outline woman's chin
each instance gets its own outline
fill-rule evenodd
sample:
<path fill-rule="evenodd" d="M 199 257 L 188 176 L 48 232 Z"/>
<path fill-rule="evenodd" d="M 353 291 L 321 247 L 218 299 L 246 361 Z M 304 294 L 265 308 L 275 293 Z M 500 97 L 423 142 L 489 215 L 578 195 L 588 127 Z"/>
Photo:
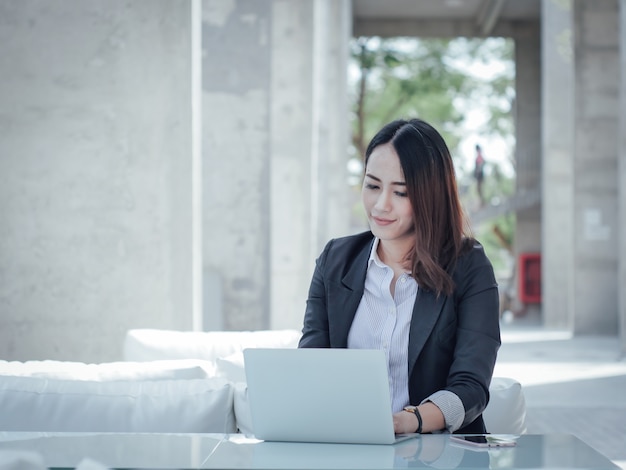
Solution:
<path fill-rule="evenodd" d="M 405 242 L 413 243 L 414 232 L 412 231 L 401 233 L 391 228 L 386 230 L 384 227 L 377 226 L 374 224 L 370 224 L 370 230 L 374 236 L 378 238 L 382 241 L 389 242 L 398 242 L 407 243 Z"/>

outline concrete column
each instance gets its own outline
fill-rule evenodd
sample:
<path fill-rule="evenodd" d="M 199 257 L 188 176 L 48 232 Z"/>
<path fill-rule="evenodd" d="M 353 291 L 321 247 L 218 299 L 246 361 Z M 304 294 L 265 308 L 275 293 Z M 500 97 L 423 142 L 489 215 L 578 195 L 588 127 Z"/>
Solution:
<path fill-rule="evenodd" d="M 623 242 L 626 238 L 626 0 L 620 0 L 619 9 L 619 43 L 620 55 L 619 59 L 621 80 L 620 85 L 619 115 L 620 121 L 618 136 L 618 159 L 619 181 L 618 186 L 619 226 L 618 230 L 619 268 L 619 275 L 617 281 L 618 287 L 617 291 L 619 296 L 618 301 L 620 329 L 620 335 L 622 347 L 622 352 L 626 353 L 626 291 L 624 287 L 626 283 L 626 243 Z"/>
<path fill-rule="evenodd" d="M 542 179 L 542 305 L 544 325 L 555 328 L 572 328 L 571 316 L 574 296 L 573 287 L 573 198 L 573 155 L 574 72 L 572 41 L 572 20 L 571 1 L 542 0 L 542 25 L 542 65 L 542 152 L 543 156 Z"/>
<path fill-rule="evenodd" d="M 272 35 L 271 154 L 270 186 L 271 196 L 271 311 L 270 327 L 275 328 L 300 328 L 302 320 L 312 262 L 310 250 L 312 239 L 311 189 L 313 182 L 311 175 L 311 160 L 313 105 L 314 1 L 274 0 Z"/>
<path fill-rule="evenodd" d="M 539 191 L 541 182 L 541 59 L 540 36 L 539 24 L 531 23 L 524 23 L 515 32 L 516 90 L 515 124 L 516 130 L 516 156 L 517 192 Z M 540 253 L 542 249 L 541 242 L 541 209 L 537 205 L 517 212 L 515 242 L 515 251 L 516 255 L 523 253 Z M 538 304 L 525 306 L 527 314 L 539 309 Z"/>
<path fill-rule="evenodd" d="M 205 276 L 218 285 L 206 287 L 204 319 L 220 328 L 240 330 L 267 329 L 269 322 L 270 277 L 270 124 L 272 0 L 204 0 L 203 5 L 203 67 L 202 72 L 203 160 L 203 250 Z M 216 306 L 209 292 L 220 292 L 222 311 L 209 311 Z"/>
<path fill-rule="evenodd" d="M 617 141 L 619 117 L 619 77 L 620 73 L 619 36 L 619 13 L 617 0 L 574 0 L 575 48 L 575 124 L 574 203 L 574 297 L 572 305 L 574 313 L 574 332 L 581 334 L 614 334 L 618 329 L 617 313 L 618 277 L 618 213 Z"/>
<path fill-rule="evenodd" d="M 315 259 L 330 233 L 343 234 L 348 208 L 343 195 L 347 193 L 345 150 L 348 144 L 346 77 L 350 17 L 349 2 L 294 0 L 214 0 L 204 2 L 203 29 L 204 64 L 203 71 L 203 124 L 204 250 L 205 276 L 210 275 L 212 280 L 204 298 L 207 323 L 230 329 L 299 328 L 302 322 L 306 297 Z M 211 303 L 219 292 L 221 310 Z"/>
<path fill-rule="evenodd" d="M 0 276 L 0 358 L 11 360 L 50 359 L 96 362 L 121 359 L 124 334 L 128 328 L 143 327 L 190 329 L 192 318 L 191 138 L 190 3 L 182 0 L 86 1 L 7 0 L 0 2 Z"/>
<path fill-rule="evenodd" d="M 349 1 L 321 0 L 313 2 L 306 0 L 274 0 L 272 51 L 271 226 L 271 328 L 301 328 L 306 298 L 316 258 L 327 241 L 332 237 L 346 235 L 349 210 L 347 199 L 346 150 L 348 145 L 347 58 L 351 19 L 350 5 Z"/>
<path fill-rule="evenodd" d="M 315 68 L 313 123 L 314 142 L 313 151 L 314 168 L 312 173 L 317 175 L 314 182 L 315 210 L 317 214 L 315 225 L 316 236 L 311 247 L 315 257 L 319 254 L 329 239 L 347 235 L 349 229 L 350 209 L 347 165 L 348 159 L 348 147 L 350 139 L 347 77 L 349 46 L 351 35 L 352 14 L 350 0 L 316 0 L 315 5 Z"/>

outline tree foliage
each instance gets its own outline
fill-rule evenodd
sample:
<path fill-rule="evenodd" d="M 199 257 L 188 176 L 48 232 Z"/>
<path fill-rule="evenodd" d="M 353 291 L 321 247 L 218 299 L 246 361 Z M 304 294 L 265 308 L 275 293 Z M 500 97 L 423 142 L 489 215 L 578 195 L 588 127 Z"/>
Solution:
<path fill-rule="evenodd" d="M 471 110 L 480 109 L 487 117 L 481 124 L 472 126 L 475 137 L 489 138 L 495 136 L 513 140 L 514 125 L 511 111 L 515 100 L 514 83 L 513 46 L 511 41 L 458 38 L 452 39 L 434 39 L 361 37 L 353 40 L 351 47 L 351 76 L 353 81 L 351 89 L 353 108 L 352 137 L 353 151 L 362 158 L 371 137 L 385 124 L 395 119 L 418 117 L 427 121 L 440 131 L 457 161 L 460 144 L 466 136 L 467 120 Z M 502 264 L 495 252 L 509 251 L 512 245 L 515 228 L 515 214 L 509 214 L 491 221 L 479 228 L 485 246 L 497 265 Z M 496 163 L 488 161 L 488 170 L 484 190 L 489 201 L 503 200 L 513 194 L 515 186 L 514 175 L 506 174 Z M 463 166 L 456 164 L 461 188 L 461 197 L 470 214 L 476 198 L 476 191 L 470 189 L 473 182 L 471 171 L 463 171 Z M 493 70 L 493 64 L 499 64 L 501 69 Z"/>
<path fill-rule="evenodd" d="M 362 156 L 368 141 L 383 125 L 394 119 L 412 117 L 421 117 L 435 126 L 442 134 L 453 153 L 463 137 L 463 124 L 466 117 L 464 112 L 469 105 L 483 107 L 489 115 L 489 123 L 480 131 L 486 135 L 493 134 L 505 135 L 512 133 L 511 107 L 514 96 L 513 73 L 511 69 L 484 80 L 466 68 L 490 63 L 496 58 L 500 61 L 512 61 L 512 45 L 505 41 L 487 41 L 480 39 L 437 39 L 361 37 L 353 40 L 351 53 L 354 82 L 352 101 L 354 106 L 352 142 L 357 153 Z"/>
<path fill-rule="evenodd" d="M 386 123 L 402 117 L 422 117 L 437 127 L 451 145 L 457 145 L 459 138 L 453 131 L 454 126 L 460 123 L 463 118 L 454 105 L 454 97 L 467 91 L 468 76 L 456 70 L 445 61 L 449 47 L 450 40 L 433 40 L 426 42 L 416 40 L 398 39 L 358 38 L 352 44 L 352 56 L 357 69 L 357 83 L 355 100 L 353 143 L 358 153 L 363 155 L 368 141 L 374 133 Z"/>

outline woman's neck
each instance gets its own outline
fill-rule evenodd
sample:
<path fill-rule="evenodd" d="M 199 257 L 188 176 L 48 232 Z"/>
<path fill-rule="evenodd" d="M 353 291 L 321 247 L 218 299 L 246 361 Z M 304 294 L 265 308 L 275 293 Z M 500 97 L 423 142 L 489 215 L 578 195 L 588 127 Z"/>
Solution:
<path fill-rule="evenodd" d="M 390 241 L 380 240 L 377 251 L 378 256 L 382 262 L 391 267 L 395 272 L 397 268 L 403 271 L 410 271 L 410 267 L 407 263 L 407 256 L 411 248 L 412 240 L 398 240 Z"/>

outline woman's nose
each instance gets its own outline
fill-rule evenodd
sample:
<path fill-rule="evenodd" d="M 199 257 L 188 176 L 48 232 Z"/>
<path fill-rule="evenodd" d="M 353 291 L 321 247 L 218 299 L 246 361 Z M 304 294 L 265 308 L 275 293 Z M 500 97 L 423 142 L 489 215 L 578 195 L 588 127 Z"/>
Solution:
<path fill-rule="evenodd" d="M 381 191 L 376 201 L 375 208 L 380 211 L 385 212 L 389 210 L 390 204 L 390 199 L 389 195 L 385 192 Z"/>

